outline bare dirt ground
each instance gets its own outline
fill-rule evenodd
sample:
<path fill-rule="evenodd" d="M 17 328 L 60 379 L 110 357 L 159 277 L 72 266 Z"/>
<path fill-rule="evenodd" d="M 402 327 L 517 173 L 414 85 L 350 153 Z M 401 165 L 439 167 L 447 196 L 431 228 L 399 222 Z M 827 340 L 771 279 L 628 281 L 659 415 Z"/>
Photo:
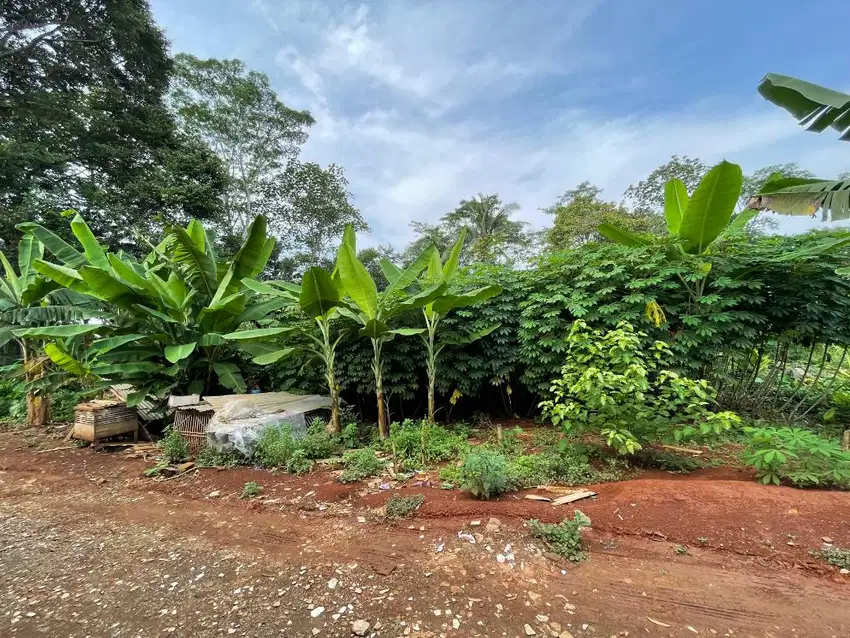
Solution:
<path fill-rule="evenodd" d="M 461 492 L 440 490 L 416 480 L 384 490 L 373 484 L 340 485 L 329 470 L 298 477 L 253 469 L 201 470 L 161 483 L 141 476 L 150 463 L 122 452 L 63 449 L 61 441 L 30 433 L 0 433 L 0 636 L 140 636 L 352 636 L 356 620 L 370 623 L 363 636 L 407 636 L 726 636 L 826 638 L 850 636 L 850 577 L 810 557 L 827 536 L 837 545 L 850 547 L 850 494 L 760 486 L 744 473 L 726 468 L 701 471 L 685 477 L 649 472 L 635 480 L 592 487 L 599 497 L 574 504 L 593 520 L 586 538 L 590 560 L 575 566 L 546 555 L 524 527 L 525 519 L 560 520 L 575 508 L 525 500 L 522 493 L 491 502 L 476 502 Z M 425 504 L 413 518 L 388 525 L 376 511 L 392 493 L 425 494 Z M 261 500 L 239 500 L 242 485 L 251 479 L 265 486 Z"/>

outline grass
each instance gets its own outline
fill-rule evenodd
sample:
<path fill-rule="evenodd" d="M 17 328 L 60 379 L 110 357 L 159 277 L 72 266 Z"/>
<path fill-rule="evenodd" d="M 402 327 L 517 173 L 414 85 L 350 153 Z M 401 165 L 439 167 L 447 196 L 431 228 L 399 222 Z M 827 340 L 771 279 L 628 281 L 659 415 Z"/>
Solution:
<path fill-rule="evenodd" d="M 340 476 L 338 480 L 343 483 L 355 482 L 370 477 L 379 475 L 385 467 L 384 461 L 380 460 L 372 449 L 367 448 L 346 453 L 343 458 L 343 462 L 345 469 Z"/>
<path fill-rule="evenodd" d="M 424 495 L 420 494 L 406 497 L 394 494 L 388 500 L 385 506 L 386 515 L 388 519 L 398 519 L 408 517 L 422 505 L 425 499 Z"/>
<path fill-rule="evenodd" d="M 253 498 L 257 496 L 263 491 L 263 487 L 255 481 L 251 481 L 244 484 L 240 497 L 240 498 L 245 499 L 249 499 Z"/>

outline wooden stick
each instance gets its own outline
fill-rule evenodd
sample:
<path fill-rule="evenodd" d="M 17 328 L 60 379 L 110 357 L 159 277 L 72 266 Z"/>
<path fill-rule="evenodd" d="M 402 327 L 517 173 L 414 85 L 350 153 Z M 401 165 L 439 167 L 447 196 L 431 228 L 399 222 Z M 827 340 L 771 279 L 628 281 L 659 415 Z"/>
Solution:
<path fill-rule="evenodd" d="M 43 450 L 38 450 L 33 453 L 38 454 L 51 452 L 63 450 L 74 449 L 77 447 L 72 445 L 70 446 L 64 446 Z"/>

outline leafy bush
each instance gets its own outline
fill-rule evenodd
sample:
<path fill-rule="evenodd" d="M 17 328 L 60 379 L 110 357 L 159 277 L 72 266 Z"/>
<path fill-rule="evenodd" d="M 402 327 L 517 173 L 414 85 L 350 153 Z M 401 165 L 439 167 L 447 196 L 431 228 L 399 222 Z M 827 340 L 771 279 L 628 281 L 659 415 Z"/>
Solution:
<path fill-rule="evenodd" d="M 746 449 L 743 455 L 744 462 L 756 469 L 758 479 L 764 484 L 773 483 L 779 485 L 782 479 L 788 479 L 796 486 L 804 487 L 817 485 L 850 488 L 850 452 L 842 450 L 839 442 L 825 439 L 806 429 L 782 427 L 768 427 L 764 428 L 748 428 L 744 431 L 747 437 Z"/>
<path fill-rule="evenodd" d="M 477 498 L 487 499 L 505 492 L 507 488 L 507 474 L 508 464 L 506 459 L 503 455 L 487 450 L 481 450 L 467 454 L 463 462 L 461 469 L 462 488 Z"/>
<path fill-rule="evenodd" d="M 388 500 L 385 506 L 385 510 L 387 518 L 392 519 L 404 518 L 410 515 L 422 505 L 425 499 L 424 495 L 420 494 L 406 497 L 394 494 Z"/>
<path fill-rule="evenodd" d="M 426 420 L 418 421 L 408 419 L 400 423 L 395 423 L 391 425 L 389 438 L 384 442 L 384 449 L 393 452 L 395 458 L 405 464 L 414 463 L 421 467 L 438 462 L 454 459 L 469 448 L 466 432 L 460 431 L 454 432 L 442 426 L 430 423 Z"/>
<path fill-rule="evenodd" d="M 26 393 L 24 383 L 14 380 L 0 379 L 0 421 L 15 423 L 22 423 L 26 422 L 27 409 L 26 404 Z"/>
<path fill-rule="evenodd" d="M 444 482 L 456 487 L 462 483 L 462 473 L 460 467 L 459 467 L 453 463 L 442 467 L 439 473 L 439 478 Z"/>
<path fill-rule="evenodd" d="M 350 449 L 358 447 L 360 440 L 359 426 L 356 422 L 352 422 L 343 427 L 341 433 L 341 439 L 344 446 Z"/>
<path fill-rule="evenodd" d="M 839 567 L 843 569 L 850 569 L 850 549 L 843 548 L 825 544 L 820 551 L 811 553 L 815 557 L 824 560 L 828 563 Z"/>
<path fill-rule="evenodd" d="M 367 448 L 365 449 L 352 451 L 345 454 L 343 458 L 345 469 L 339 478 L 339 482 L 346 483 L 355 482 L 370 477 L 379 475 L 385 467 L 385 463 L 376 456 L 374 450 Z"/>
<path fill-rule="evenodd" d="M 682 474 L 686 474 L 705 467 L 704 463 L 698 459 L 693 457 L 685 456 L 664 450 L 653 449 L 649 448 L 641 451 L 638 456 L 641 463 L 646 466 L 660 469 L 664 471 L 672 472 Z"/>
<path fill-rule="evenodd" d="M 308 456 L 307 451 L 303 448 L 297 448 L 291 454 L 285 465 L 286 471 L 292 474 L 301 475 L 308 473 L 312 469 L 313 463 Z"/>
<path fill-rule="evenodd" d="M 263 491 L 263 487 L 253 480 L 244 484 L 242 491 L 239 497 L 243 499 L 248 499 L 253 498 L 257 496 Z"/>
<path fill-rule="evenodd" d="M 325 422 L 320 419 L 313 419 L 304 438 L 298 442 L 298 446 L 305 451 L 306 458 L 313 459 L 325 459 L 338 453 L 340 449 L 340 443 L 338 438 L 327 431 Z"/>
<path fill-rule="evenodd" d="M 270 425 L 263 430 L 253 456 L 253 461 L 263 467 L 285 467 L 293 453 L 298 448 L 298 444 L 294 439 L 291 425 L 287 423 Z"/>
<path fill-rule="evenodd" d="M 604 468 L 598 469 L 592 465 L 588 456 L 573 447 L 562 450 L 545 450 L 536 454 L 524 455 L 510 461 L 508 468 L 508 485 L 511 490 L 519 490 L 546 484 L 582 485 L 622 480 L 627 469 L 623 462 L 609 457 L 596 462 Z"/>
<path fill-rule="evenodd" d="M 582 549 L 582 539 L 581 528 L 591 526 L 590 518 L 577 509 L 573 519 L 564 518 L 562 522 L 557 524 L 546 524 L 534 519 L 528 522 L 533 536 L 542 540 L 547 550 L 565 557 L 574 562 L 580 562 L 586 558 L 586 554 Z"/>
<path fill-rule="evenodd" d="M 621 454 L 633 454 L 648 441 L 660 440 L 679 441 L 723 432 L 741 420 L 735 414 L 727 412 L 715 413 L 708 408 L 714 402 L 715 392 L 706 380 L 695 381 L 669 370 L 673 353 L 664 342 L 657 341 L 647 350 L 642 343 L 647 334 L 636 332 L 629 322 L 620 322 L 616 329 L 605 332 L 590 329 L 583 320 L 574 323 L 567 340 L 566 359 L 559 378 L 554 379 L 551 388 L 554 398 L 540 404 L 544 414 L 556 424 L 562 424 L 567 433 L 591 429 L 605 437 L 608 444 Z"/>
<path fill-rule="evenodd" d="M 164 431 L 164 437 L 158 442 L 158 446 L 165 460 L 170 463 L 180 462 L 189 456 L 189 450 L 187 442 L 173 426 L 168 426 Z"/>
<path fill-rule="evenodd" d="M 229 453 L 224 453 L 218 452 L 211 447 L 206 445 L 199 450 L 194 461 L 198 467 L 233 467 L 247 464 L 247 459 L 237 451 Z"/>

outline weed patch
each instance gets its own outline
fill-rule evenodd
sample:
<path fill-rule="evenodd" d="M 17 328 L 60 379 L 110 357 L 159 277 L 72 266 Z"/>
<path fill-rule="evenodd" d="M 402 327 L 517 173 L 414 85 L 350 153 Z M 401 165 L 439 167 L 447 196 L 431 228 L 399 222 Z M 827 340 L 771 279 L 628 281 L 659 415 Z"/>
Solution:
<path fill-rule="evenodd" d="M 263 491 L 263 487 L 259 484 L 253 481 L 245 483 L 239 498 L 245 499 L 249 499 L 253 498 L 257 496 Z"/>
<path fill-rule="evenodd" d="M 346 453 L 343 458 L 345 469 L 340 476 L 338 480 L 343 483 L 355 482 L 370 477 L 379 475 L 385 466 L 384 462 L 378 458 L 372 449 L 367 448 Z"/>
<path fill-rule="evenodd" d="M 388 500 L 385 506 L 385 510 L 387 518 L 392 519 L 399 519 L 408 517 L 422 505 L 425 499 L 424 495 L 420 494 L 406 497 L 393 494 Z"/>
<path fill-rule="evenodd" d="M 577 509 L 572 519 L 565 518 L 560 524 L 548 524 L 535 520 L 528 521 L 532 536 L 542 540 L 548 551 L 565 557 L 574 562 L 582 562 L 587 556 L 583 549 L 583 541 L 581 531 L 582 527 L 590 527 L 591 523 L 590 518 Z"/>
<path fill-rule="evenodd" d="M 507 490 L 508 484 L 508 463 L 504 455 L 488 450 L 483 450 L 470 453 L 465 457 L 461 471 L 461 480 L 463 489 L 470 492 L 476 498 L 488 499 L 501 494 Z"/>

